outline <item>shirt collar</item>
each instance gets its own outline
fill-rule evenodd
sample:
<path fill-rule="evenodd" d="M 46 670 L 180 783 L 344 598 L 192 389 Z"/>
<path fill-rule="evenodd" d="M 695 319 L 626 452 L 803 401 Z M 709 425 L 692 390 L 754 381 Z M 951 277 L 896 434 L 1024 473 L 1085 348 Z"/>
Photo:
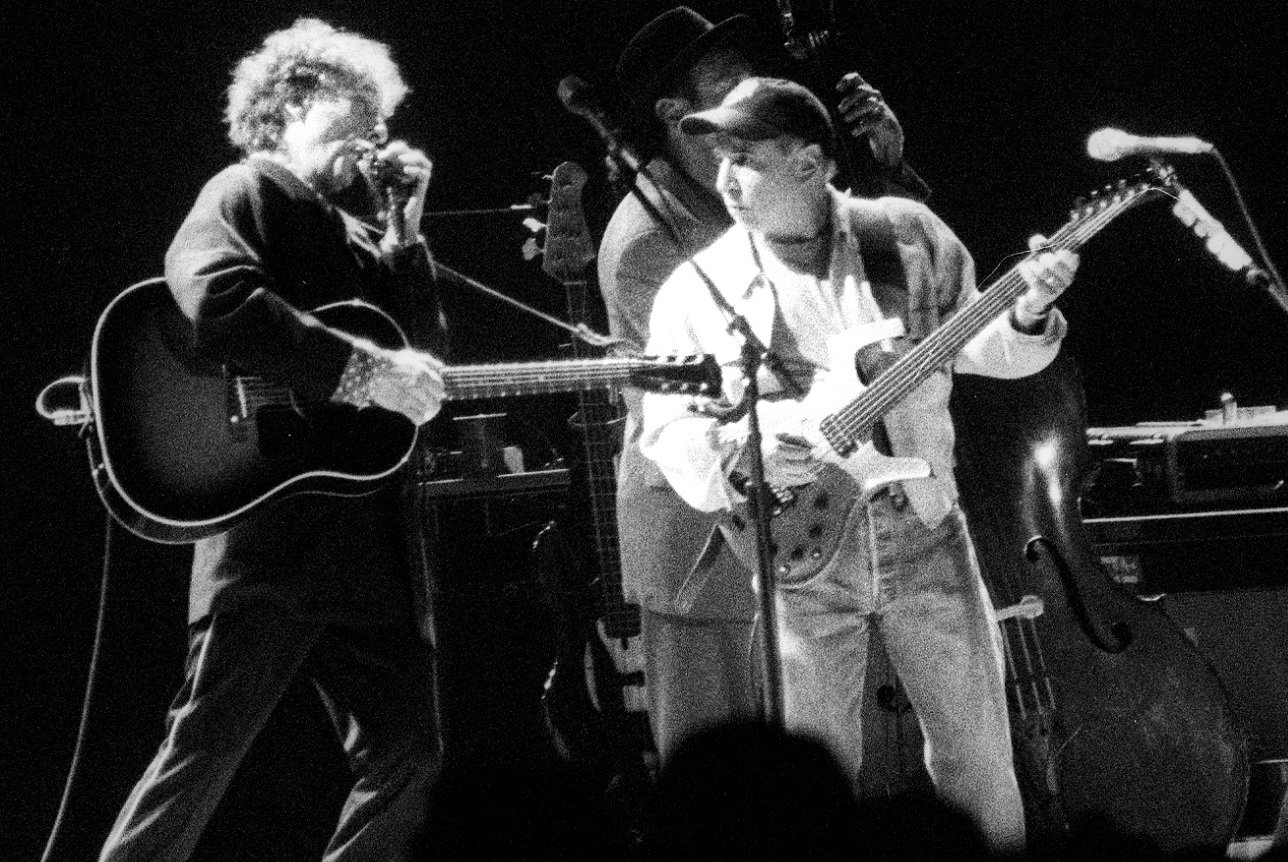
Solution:
<path fill-rule="evenodd" d="M 846 192 L 841 191 L 829 184 L 827 188 L 831 198 L 832 212 L 832 224 L 834 248 L 841 243 L 850 243 L 853 239 L 853 235 L 851 221 L 848 215 L 848 208 L 847 203 L 851 196 Z"/>
<path fill-rule="evenodd" d="M 829 266 L 829 278 L 835 281 L 850 272 L 862 279 L 864 272 L 847 205 L 850 195 L 829 184 L 827 188 L 832 209 L 831 226 L 831 260 Z M 752 252 L 752 265 L 740 297 L 746 299 L 763 281 L 760 267 L 755 266 L 755 255 L 768 252 L 767 243 L 756 241 L 755 237 L 740 226 L 735 226 L 734 232 L 742 235 L 743 241 L 750 243 Z"/>

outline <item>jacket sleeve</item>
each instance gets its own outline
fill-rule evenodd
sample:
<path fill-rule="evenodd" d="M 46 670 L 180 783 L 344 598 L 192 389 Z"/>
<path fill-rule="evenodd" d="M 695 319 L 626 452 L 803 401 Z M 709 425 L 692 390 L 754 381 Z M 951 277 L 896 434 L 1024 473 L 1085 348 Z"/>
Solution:
<path fill-rule="evenodd" d="M 740 497 L 728 483 L 727 472 L 743 448 L 747 434 L 745 421 L 722 425 L 713 418 L 695 411 L 694 399 L 672 394 L 649 393 L 643 396 L 643 430 L 640 443 L 643 454 L 656 463 L 676 493 L 692 507 L 705 511 L 727 509 Z M 712 315 L 719 315 L 710 303 L 694 302 L 693 297 L 706 295 L 688 265 L 679 268 L 663 286 L 654 304 L 650 322 L 649 354 L 679 354 L 716 353 L 719 360 L 721 352 L 714 344 L 723 332 L 702 316 L 701 311 L 709 308 Z M 727 374 L 725 384 L 728 395 L 731 382 Z"/>
<path fill-rule="evenodd" d="M 386 256 L 382 264 L 389 269 L 389 282 L 392 294 L 388 301 L 392 313 L 404 326 L 411 345 L 444 358 L 450 350 L 446 318 L 440 299 L 438 271 L 427 243 L 422 241 Z"/>
<path fill-rule="evenodd" d="M 685 259 L 672 242 L 659 232 L 649 232 L 634 237 L 614 260 L 601 260 L 599 269 L 601 289 L 603 293 L 613 334 L 625 338 L 632 346 L 643 349 L 648 342 L 649 330 L 648 324 L 654 300 L 664 282 Z"/>
<path fill-rule="evenodd" d="M 266 206 L 252 171 L 242 164 L 219 173 L 205 185 L 166 253 L 165 278 L 179 305 L 194 325 L 194 346 L 201 355 L 287 385 L 306 401 L 324 401 L 332 395 L 352 349 L 348 340 L 311 315 L 295 308 L 274 291 L 274 281 L 264 262 Z"/>
<path fill-rule="evenodd" d="M 908 267 L 910 277 L 922 277 L 930 287 L 920 292 L 934 299 L 938 307 L 935 316 L 941 325 L 962 309 L 979 298 L 973 259 L 960 240 L 945 223 L 925 207 L 898 201 L 892 217 L 896 219 L 896 230 L 903 234 L 916 231 L 929 255 Z M 1054 309 L 1042 331 L 1034 334 L 1021 333 L 1011 325 L 1009 310 L 991 321 L 960 351 L 953 364 L 954 372 L 1013 379 L 1028 376 L 1042 370 L 1055 358 L 1068 326 L 1058 309 Z"/>

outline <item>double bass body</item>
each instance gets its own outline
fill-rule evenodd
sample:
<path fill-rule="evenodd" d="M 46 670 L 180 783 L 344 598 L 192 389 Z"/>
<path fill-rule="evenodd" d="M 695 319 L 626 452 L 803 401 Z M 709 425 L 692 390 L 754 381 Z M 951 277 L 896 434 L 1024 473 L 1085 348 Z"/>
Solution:
<path fill-rule="evenodd" d="M 1001 620 L 1017 767 L 1033 846 L 1057 847 L 1070 840 L 1108 834 L 1152 843 L 1165 852 L 1204 847 L 1224 849 L 1237 828 L 1247 794 L 1248 746 L 1215 671 L 1158 605 L 1140 599 L 1106 578 L 1084 534 L 1078 507 L 1079 486 L 1086 469 L 1085 399 L 1076 365 L 1063 353 L 1044 372 L 1019 381 L 960 376 L 954 390 L 959 485 L 984 575 Z"/>

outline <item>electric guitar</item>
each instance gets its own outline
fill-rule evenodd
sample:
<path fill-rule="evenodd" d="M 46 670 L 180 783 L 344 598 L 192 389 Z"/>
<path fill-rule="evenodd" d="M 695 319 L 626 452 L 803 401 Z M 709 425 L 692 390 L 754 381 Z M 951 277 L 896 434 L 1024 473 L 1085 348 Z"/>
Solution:
<path fill-rule="evenodd" d="M 91 349 L 92 423 L 91 452 L 95 482 L 106 507 L 122 524 L 145 539 L 180 544 L 222 532 L 270 501 L 303 492 L 357 497 L 374 491 L 407 461 L 416 444 L 417 426 L 400 414 L 377 408 L 357 409 L 349 405 L 304 403 L 287 387 L 234 370 L 194 355 L 191 327 L 160 278 L 133 285 L 111 302 L 98 321 Z M 569 392 L 623 384 L 665 391 L 702 392 L 719 385 L 719 369 L 711 359 L 612 358 L 448 366 L 442 372 L 448 400 Z M 374 306 L 356 300 L 323 306 L 313 313 L 325 325 L 392 349 L 409 345 L 397 322 Z"/>
<path fill-rule="evenodd" d="M 834 370 L 827 380 L 815 385 L 802 401 L 787 406 L 801 420 L 800 434 L 810 441 L 822 465 L 816 482 L 790 489 L 776 489 L 774 534 L 776 571 L 797 581 L 810 577 L 824 567 L 836 554 L 851 509 L 892 483 L 930 476 L 930 466 L 920 459 L 890 457 L 879 452 L 870 438 L 873 425 L 936 371 L 946 367 L 973 337 L 1006 311 L 1028 287 L 1015 265 L 977 298 L 878 375 L 868 387 L 859 380 L 855 361 L 859 350 L 903 334 L 902 320 L 894 318 L 861 325 L 836 336 L 829 342 L 829 366 Z M 1070 220 L 1048 240 L 1051 248 L 1072 250 L 1081 246 L 1120 215 L 1145 200 L 1152 193 L 1172 188 L 1173 171 L 1160 163 L 1131 185 L 1125 180 L 1074 206 Z M 749 567 L 757 566 L 756 536 L 746 511 L 734 510 L 726 531 L 732 550 Z"/>

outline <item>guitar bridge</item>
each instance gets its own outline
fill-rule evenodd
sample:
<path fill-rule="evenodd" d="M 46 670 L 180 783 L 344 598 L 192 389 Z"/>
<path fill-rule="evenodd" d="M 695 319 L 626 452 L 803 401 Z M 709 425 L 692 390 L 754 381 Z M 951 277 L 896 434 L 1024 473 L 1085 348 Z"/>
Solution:
<path fill-rule="evenodd" d="M 229 437 L 234 441 L 240 442 L 247 440 L 251 432 L 249 425 L 250 413 L 242 377 L 231 372 L 228 367 L 224 365 L 225 389 L 225 407 Z"/>
<path fill-rule="evenodd" d="M 781 488 L 774 486 L 770 486 L 769 493 L 772 500 L 771 511 L 771 515 L 775 517 L 779 516 L 788 509 L 795 505 L 797 498 L 796 492 L 792 489 L 788 487 Z"/>

